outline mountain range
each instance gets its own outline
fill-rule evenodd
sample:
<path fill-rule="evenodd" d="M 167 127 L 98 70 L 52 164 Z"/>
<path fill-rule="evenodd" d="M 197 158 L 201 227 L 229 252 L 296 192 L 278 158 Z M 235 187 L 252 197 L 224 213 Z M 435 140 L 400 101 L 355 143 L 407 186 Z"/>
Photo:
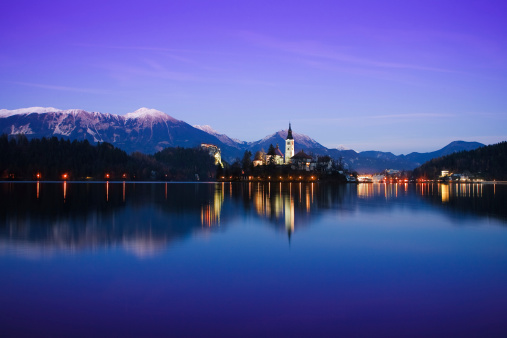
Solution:
<path fill-rule="evenodd" d="M 257 141 L 247 142 L 231 138 L 216 131 L 210 126 L 194 126 L 154 109 L 142 108 L 126 115 L 92 112 L 77 109 L 61 110 L 54 108 L 33 107 L 13 110 L 0 109 L 0 132 L 10 135 L 23 134 L 30 138 L 55 137 L 73 140 L 88 140 L 92 142 L 108 142 L 130 153 L 136 151 L 152 154 L 166 147 L 194 147 L 204 143 L 215 144 L 221 148 L 223 158 L 229 162 L 241 157 L 247 149 L 253 153 L 262 149 L 266 151 L 271 144 L 284 148 L 287 130 L 280 130 Z M 378 172 L 386 169 L 411 170 L 431 159 L 464 150 L 472 150 L 485 145 L 475 142 L 455 141 L 437 151 L 425 153 L 414 152 L 407 155 L 395 155 L 389 152 L 371 151 L 357 152 L 353 150 L 348 150 L 327 148 L 308 136 L 293 132 L 296 152 L 300 150 L 317 155 L 328 155 L 354 170 L 364 173 Z"/>

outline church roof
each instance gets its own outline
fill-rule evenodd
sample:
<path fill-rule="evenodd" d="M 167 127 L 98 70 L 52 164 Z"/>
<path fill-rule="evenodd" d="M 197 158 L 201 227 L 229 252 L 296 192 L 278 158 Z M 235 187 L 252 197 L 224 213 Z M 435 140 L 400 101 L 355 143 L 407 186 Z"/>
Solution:
<path fill-rule="evenodd" d="M 284 156 L 280 149 L 279 148 L 278 144 L 277 143 L 276 148 L 274 147 L 269 151 L 268 151 L 267 155 L 275 156 L 277 155 L 283 157 L 284 157 Z"/>
<path fill-rule="evenodd" d="M 291 125 L 289 122 L 289 127 L 288 132 L 287 139 L 293 139 Z"/>
<path fill-rule="evenodd" d="M 312 157 L 311 155 L 305 154 L 303 150 L 300 151 L 291 158 L 297 160 L 310 159 L 311 161 Z"/>

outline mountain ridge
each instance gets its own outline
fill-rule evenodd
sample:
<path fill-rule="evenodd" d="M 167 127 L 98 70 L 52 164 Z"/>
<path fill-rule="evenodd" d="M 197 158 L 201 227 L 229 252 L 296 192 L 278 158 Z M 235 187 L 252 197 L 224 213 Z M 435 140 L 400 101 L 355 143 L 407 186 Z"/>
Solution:
<path fill-rule="evenodd" d="M 193 126 L 156 109 L 142 108 L 124 115 L 94 112 L 77 109 L 62 110 L 51 107 L 32 107 L 12 110 L 0 109 L 0 133 L 11 135 L 23 133 L 30 138 L 50 137 L 54 136 L 79 140 L 87 139 L 92 142 L 108 142 L 128 152 L 138 151 L 151 154 L 168 147 L 194 147 L 204 143 L 214 144 L 222 148 L 222 157 L 229 162 L 241 157 L 245 151 L 255 152 L 262 149 L 267 150 L 270 144 L 278 145 L 284 150 L 287 130 L 279 130 L 257 141 L 248 142 L 230 138 L 225 134 L 221 134 L 210 126 Z M 373 151 L 358 152 L 351 150 L 328 148 L 306 135 L 293 132 L 296 152 L 300 150 L 316 155 L 328 155 L 336 159 L 340 159 L 346 166 L 359 172 L 376 172 L 388 169 L 410 170 L 433 158 L 443 156 L 460 150 L 472 150 L 485 145 L 475 142 L 455 141 L 436 151 L 425 153 L 412 152 L 406 155 L 395 155 L 389 152 Z"/>

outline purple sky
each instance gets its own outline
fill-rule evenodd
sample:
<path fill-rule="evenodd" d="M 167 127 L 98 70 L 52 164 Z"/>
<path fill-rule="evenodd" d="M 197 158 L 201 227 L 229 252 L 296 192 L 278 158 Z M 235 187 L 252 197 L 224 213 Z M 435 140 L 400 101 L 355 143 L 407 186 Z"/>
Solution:
<path fill-rule="evenodd" d="M 0 5 L 0 108 L 12 109 L 35 106 L 50 106 L 62 109 L 78 108 L 93 111 L 124 114 L 142 107 L 154 108 L 192 124 L 208 124 L 220 132 L 247 141 L 256 140 L 287 126 L 290 119 L 295 132 L 307 134 L 328 147 L 343 146 L 357 150 L 380 150 L 401 153 L 437 150 L 453 140 L 479 141 L 488 144 L 507 140 L 507 1 L 257 1 L 66 1 L 4 1 Z"/>

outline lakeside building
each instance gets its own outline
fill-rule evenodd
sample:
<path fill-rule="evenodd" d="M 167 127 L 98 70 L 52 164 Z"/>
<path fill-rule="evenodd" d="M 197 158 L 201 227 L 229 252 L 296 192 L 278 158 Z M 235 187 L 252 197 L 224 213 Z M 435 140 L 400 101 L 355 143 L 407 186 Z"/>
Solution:
<path fill-rule="evenodd" d="M 315 161 L 313 161 L 313 157 L 307 154 L 302 150 L 301 150 L 291 158 L 291 168 L 297 170 L 313 171 L 315 169 L 316 165 Z"/>
<path fill-rule="evenodd" d="M 373 175 L 363 174 L 365 175 L 358 175 L 357 177 L 357 181 L 361 183 L 370 183 L 374 182 Z"/>
<path fill-rule="evenodd" d="M 441 174 L 438 178 L 439 181 L 444 182 L 483 182 L 484 180 L 483 176 L 479 173 L 475 173 L 475 174 L 469 172 L 461 173 L 455 173 L 451 172 L 448 170 L 443 170 L 442 169 Z"/>
<path fill-rule="evenodd" d="M 266 154 L 262 151 L 257 151 L 259 152 L 256 152 L 254 159 L 252 162 L 254 167 L 257 166 L 266 164 L 265 163 L 265 158 Z"/>
<path fill-rule="evenodd" d="M 209 152 L 209 155 L 215 158 L 215 165 L 219 164 L 223 169 L 223 165 L 221 159 L 221 151 L 219 147 L 215 145 L 202 143 L 201 145 L 201 149 L 206 150 Z"/>
<path fill-rule="evenodd" d="M 271 149 L 266 155 L 266 158 L 265 163 L 268 164 L 283 165 L 284 163 L 284 156 L 279 147 L 277 143 L 276 148 Z"/>

